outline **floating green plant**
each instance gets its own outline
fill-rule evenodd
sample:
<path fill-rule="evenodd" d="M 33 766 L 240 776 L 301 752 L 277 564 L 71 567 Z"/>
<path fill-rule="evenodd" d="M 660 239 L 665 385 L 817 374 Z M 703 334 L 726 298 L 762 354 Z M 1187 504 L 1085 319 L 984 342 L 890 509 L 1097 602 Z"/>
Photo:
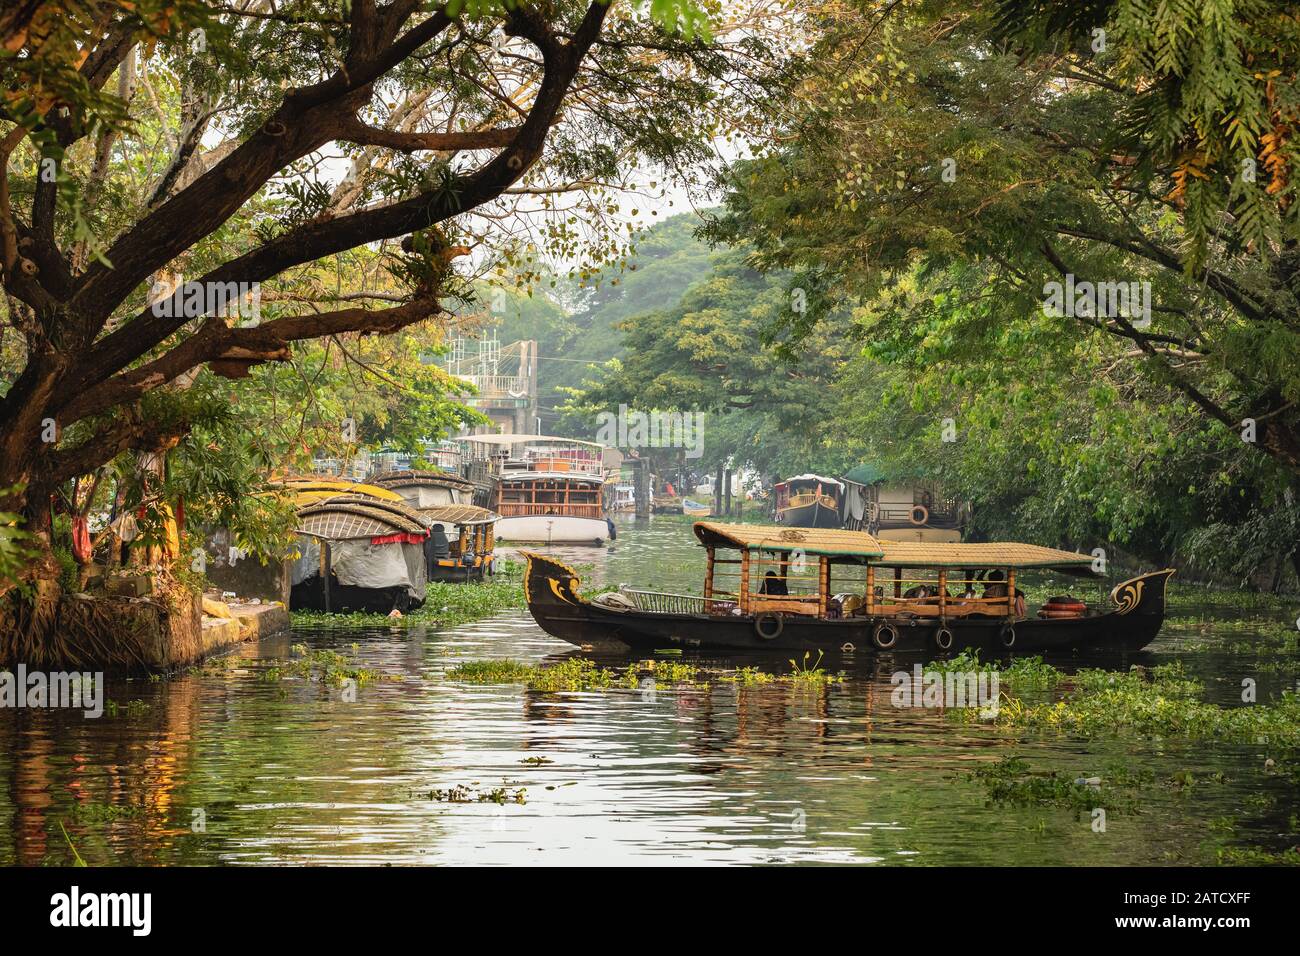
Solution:
<path fill-rule="evenodd" d="M 428 799 L 438 802 L 457 803 L 494 803 L 500 805 L 508 803 L 526 804 L 526 788 L 510 789 L 504 786 L 487 790 L 459 784 L 446 789 L 433 789 L 427 794 Z"/>
<path fill-rule="evenodd" d="M 1101 734 L 1134 734 L 1153 737 L 1177 736 L 1293 746 L 1300 745 L 1300 695 L 1285 691 L 1277 702 L 1225 707 L 1195 699 L 1202 685 L 1175 672 L 1159 675 L 1156 668 L 1147 678 L 1141 672 L 1117 673 L 1089 671 L 1075 675 L 1073 686 L 1058 701 L 1028 704 L 1016 697 L 1003 697 L 997 716 L 999 726 L 1034 729 L 1090 736 Z"/>
<path fill-rule="evenodd" d="M 401 675 L 382 676 L 376 671 L 358 666 L 353 659 L 332 650 L 310 650 L 304 645 L 293 645 L 292 652 L 297 655 L 295 659 L 265 668 L 259 675 L 260 680 L 270 683 L 276 683 L 287 678 L 296 678 L 340 688 L 352 680 L 358 687 L 367 685 L 378 680 L 401 681 Z"/>
<path fill-rule="evenodd" d="M 811 651 L 806 651 L 801 660 L 797 661 L 793 659 L 789 660 L 792 670 L 788 678 L 792 682 L 803 685 L 823 685 L 841 682 L 844 677 L 826 672 L 821 666 L 824 655 L 822 651 L 818 650 L 816 660 L 810 663 Z"/>
<path fill-rule="evenodd" d="M 982 783 L 985 787 L 990 805 L 1035 806 L 1049 806 L 1072 810 L 1078 813 L 1101 809 L 1115 813 L 1139 813 L 1138 790 L 1155 779 L 1149 773 L 1135 774 L 1122 768 L 1113 768 L 1105 775 L 1083 775 L 1054 771 L 1032 771 L 1025 760 L 1017 756 L 1007 756 L 995 764 L 977 769 L 965 775 L 966 779 Z"/>
<path fill-rule="evenodd" d="M 482 660 L 462 662 L 447 671 L 445 678 L 463 683 L 484 684 L 496 684 L 527 683 L 537 669 L 535 666 L 508 659 L 500 660 Z"/>
<path fill-rule="evenodd" d="M 729 673 L 709 674 L 697 665 L 676 661 L 644 659 L 620 668 L 604 667 L 584 658 L 574 657 L 552 664 L 532 665 L 512 660 L 484 660 L 463 662 L 449 669 L 445 675 L 448 680 L 478 684 L 522 684 L 537 691 L 580 691 L 622 689 L 648 690 L 668 686 L 685 686 L 710 683 L 715 680 L 749 686 L 777 682 L 783 682 L 803 686 L 821 686 L 842 682 L 843 675 L 829 673 L 820 667 L 820 657 L 812 663 L 806 654 L 802 662 L 791 661 L 792 673 L 784 675 L 776 675 L 750 667 L 743 667 Z"/>
<path fill-rule="evenodd" d="M 726 675 L 721 676 L 720 680 L 746 687 L 772 683 L 777 680 L 777 676 L 753 666 L 743 666 Z"/>
<path fill-rule="evenodd" d="M 151 704 L 139 699 L 134 699 L 120 705 L 117 701 L 110 700 L 105 703 L 105 712 L 110 717 L 116 717 L 122 715 L 129 717 L 140 716 L 149 712 L 151 708 Z"/>

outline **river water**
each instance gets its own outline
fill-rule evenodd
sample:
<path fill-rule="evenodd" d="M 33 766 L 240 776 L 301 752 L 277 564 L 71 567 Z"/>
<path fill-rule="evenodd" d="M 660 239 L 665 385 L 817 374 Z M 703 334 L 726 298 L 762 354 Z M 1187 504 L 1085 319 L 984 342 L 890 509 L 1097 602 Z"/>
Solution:
<path fill-rule="evenodd" d="M 117 711 L 92 721 L 68 712 L 0 710 L 0 864 L 205 864 L 693 864 L 1184 864 L 1212 862 L 1219 846 L 1276 848 L 1297 842 L 1295 790 L 1266 763 L 1266 747 L 1192 741 L 1024 736 L 928 711 L 892 708 L 888 664 L 848 655 L 829 664 L 849 674 L 844 683 L 809 689 L 783 683 L 564 693 L 453 683 L 443 677 L 449 667 L 469 659 L 559 660 L 580 651 L 545 635 L 525 610 L 451 629 L 295 630 L 289 637 L 238 648 L 226 664 L 173 678 L 110 683 Z M 1182 658 L 1219 702 L 1236 701 L 1243 676 L 1258 676 L 1262 700 L 1293 676 L 1240 646 L 1278 625 L 1283 612 L 1179 607 L 1150 651 L 1131 661 L 1147 665 Z M 595 583 L 633 582 L 698 591 L 704 560 L 682 520 L 625 521 L 609 549 L 554 549 Z M 1032 769 L 1073 776 L 1148 773 L 1137 807 L 1108 815 L 1103 833 L 1086 811 L 991 803 L 985 785 L 967 774 L 1009 755 L 1020 755 Z M 301 679 L 265 679 L 301 646 L 338 650 L 387 678 L 360 688 L 351 702 L 338 689 Z M 437 799 L 460 786 L 470 802 Z M 761 662 L 772 671 L 789 670 L 780 659 Z M 500 788 L 502 802 L 477 798 Z"/>

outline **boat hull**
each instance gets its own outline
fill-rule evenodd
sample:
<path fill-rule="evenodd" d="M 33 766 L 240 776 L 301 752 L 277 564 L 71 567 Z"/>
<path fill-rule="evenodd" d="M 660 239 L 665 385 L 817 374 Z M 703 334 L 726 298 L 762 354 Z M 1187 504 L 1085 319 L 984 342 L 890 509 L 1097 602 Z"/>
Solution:
<path fill-rule="evenodd" d="M 782 617 L 778 628 L 765 619 L 763 630 L 776 635 L 764 638 L 753 616 L 677 614 L 610 609 L 590 602 L 577 593 L 579 581 L 570 568 L 542 556 L 525 553 L 529 563 L 525 578 L 528 606 L 538 624 L 550 635 L 580 646 L 621 646 L 638 651 L 679 648 L 740 652 L 823 650 L 852 650 L 860 652 L 922 652 L 936 654 L 978 649 L 986 655 L 1010 652 L 1061 653 L 1095 650 L 1136 652 L 1147 646 L 1157 635 L 1163 623 L 1166 584 L 1173 570 L 1159 571 L 1124 582 L 1116 590 L 1118 609 L 1112 612 L 1071 619 L 1029 619 L 1014 621 L 1010 645 L 1007 641 L 1007 620 L 995 617 L 949 619 L 952 644 L 945 648 L 936 640 L 941 624 L 933 618 L 881 618 L 855 617 L 831 621 L 795 615 Z M 876 638 L 877 624 L 891 623 L 898 633 L 889 647 L 879 647 Z"/>
<path fill-rule="evenodd" d="M 819 502 L 813 502 L 806 505 L 783 508 L 778 515 L 779 523 L 794 527 L 817 528 L 840 528 L 843 522 L 838 511 Z"/>
<path fill-rule="evenodd" d="M 608 522 L 604 519 L 589 518 L 565 515 L 533 515 L 501 518 L 495 525 L 495 540 L 519 543 L 544 544 L 588 544 L 601 545 L 611 538 Z"/>
<path fill-rule="evenodd" d="M 405 586 L 370 588 L 339 584 L 336 577 L 332 577 L 328 596 L 325 592 L 322 579 L 318 574 L 291 588 L 290 601 L 290 610 L 305 610 L 334 613 L 365 613 L 386 614 L 396 610 L 404 613 L 421 607 L 425 601 L 412 598 Z"/>

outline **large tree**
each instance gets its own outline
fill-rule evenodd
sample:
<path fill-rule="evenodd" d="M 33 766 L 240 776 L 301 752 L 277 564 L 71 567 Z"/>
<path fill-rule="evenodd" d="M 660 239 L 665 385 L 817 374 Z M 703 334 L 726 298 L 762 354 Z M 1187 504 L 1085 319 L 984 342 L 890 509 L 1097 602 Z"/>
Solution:
<path fill-rule="evenodd" d="M 686 2 L 639 3 L 512 0 L 446 4 L 407 0 L 181 2 L 94 0 L 54 3 L 31 0 L 1 16 L 0 256 L 8 325 L 20 336 L 17 367 L 0 402 L 0 508 L 22 513 L 32 531 L 46 532 L 51 490 L 126 453 L 170 448 L 195 425 L 183 401 L 167 403 L 200 375 L 242 378 L 257 364 L 289 360 L 295 342 L 347 333 L 390 333 L 443 313 L 446 296 L 464 291 L 450 265 L 455 256 L 512 261 L 530 242 L 546 242 L 572 259 L 618 255 L 617 191 L 646 167 L 681 173 L 711 154 L 713 139 L 733 131 L 762 93 L 750 78 L 768 49 L 747 23 L 744 5 L 707 41 L 701 9 Z M 402 293 L 341 290 L 328 309 L 305 308 L 293 285 L 337 255 L 366 244 L 379 249 Z M 158 306 L 183 277 L 200 290 L 232 283 L 265 284 L 262 322 Z"/>

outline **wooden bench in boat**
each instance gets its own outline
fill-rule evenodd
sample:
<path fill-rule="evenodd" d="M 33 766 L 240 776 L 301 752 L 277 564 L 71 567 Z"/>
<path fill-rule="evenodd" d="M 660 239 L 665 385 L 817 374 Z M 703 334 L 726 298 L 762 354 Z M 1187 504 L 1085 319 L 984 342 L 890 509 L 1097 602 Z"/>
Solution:
<path fill-rule="evenodd" d="M 871 613 L 882 616 L 953 617 L 982 616 L 1005 617 L 1009 612 L 1009 603 L 1006 597 L 984 598 L 950 598 L 941 606 L 937 598 L 898 598 L 889 597 L 873 602 Z M 862 610 L 866 611 L 865 604 Z"/>
<path fill-rule="evenodd" d="M 817 595 L 757 595 L 749 597 L 749 613 L 757 615 L 772 613 L 817 616 L 823 613 L 824 605 Z"/>

